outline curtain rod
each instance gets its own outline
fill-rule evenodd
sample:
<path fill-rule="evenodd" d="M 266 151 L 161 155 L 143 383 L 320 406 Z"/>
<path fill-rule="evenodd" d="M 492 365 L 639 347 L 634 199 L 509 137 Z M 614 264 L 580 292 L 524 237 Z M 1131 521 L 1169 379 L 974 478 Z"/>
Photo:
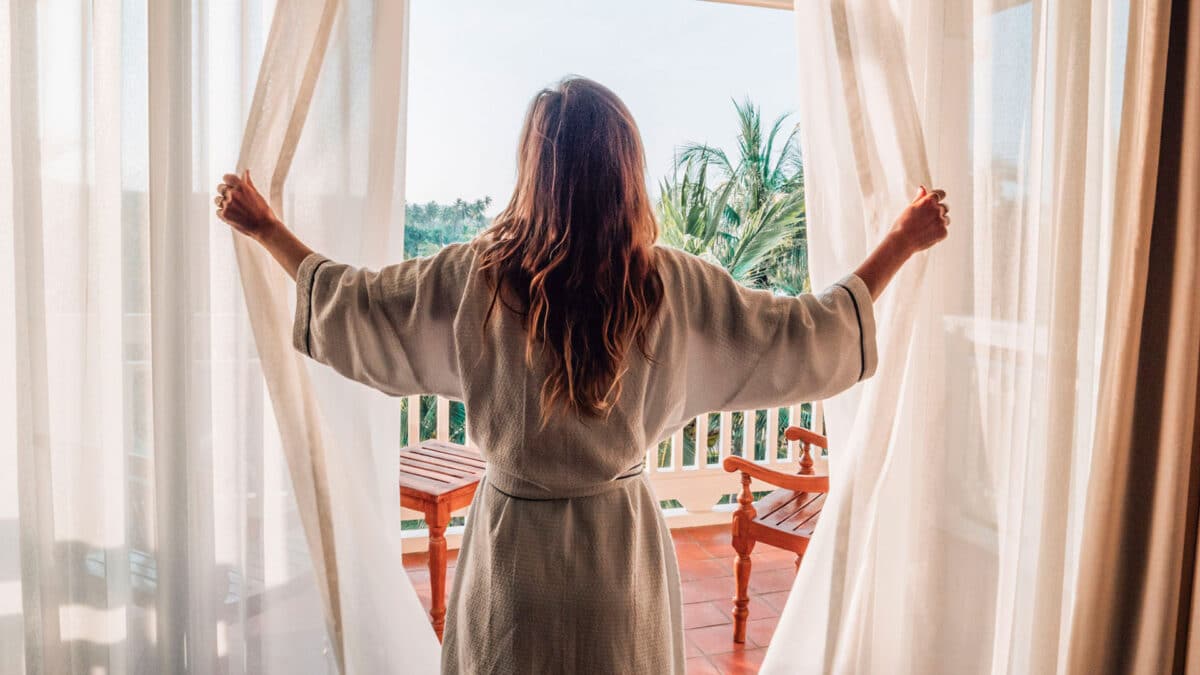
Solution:
<path fill-rule="evenodd" d="M 791 11 L 793 6 L 792 0 L 701 0 L 708 2 L 713 2 L 725 4 L 733 4 Z"/>

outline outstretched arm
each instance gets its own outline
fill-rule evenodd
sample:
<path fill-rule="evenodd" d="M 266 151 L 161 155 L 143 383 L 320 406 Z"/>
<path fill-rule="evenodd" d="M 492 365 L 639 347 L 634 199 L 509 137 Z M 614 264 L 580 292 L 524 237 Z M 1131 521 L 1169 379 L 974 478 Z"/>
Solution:
<path fill-rule="evenodd" d="M 688 255 L 672 255 L 665 259 L 678 264 L 677 276 L 682 293 L 677 311 L 686 315 L 691 334 L 688 339 L 686 401 L 680 422 L 704 411 L 753 409 L 827 398 L 872 375 L 877 365 L 874 302 L 904 263 L 915 254 L 946 237 L 948 220 L 941 190 L 927 192 L 924 188 L 897 219 L 890 232 L 858 269 L 821 292 L 790 297 L 744 287 L 719 268 Z"/>
<path fill-rule="evenodd" d="M 295 281 L 301 262 L 314 252 L 295 236 L 276 216 L 267 201 L 256 188 L 247 169 L 241 178 L 234 174 L 226 174 L 217 188 L 218 194 L 214 201 L 217 207 L 216 215 L 235 229 L 259 242 Z"/>
<path fill-rule="evenodd" d="M 922 185 L 919 193 L 897 219 L 892 228 L 879 245 L 868 256 L 855 272 L 868 288 L 872 300 L 876 300 L 904 263 L 913 255 L 932 246 L 947 236 L 949 223 L 948 206 L 942 201 L 946 193 L 942 190 L 927 191 Z"/>
<path fill-rule="evenodd" d="M 293 326 L 293 346 L 302 353 L 348 377 L 386 393 L 398 396 L 429 393 L 455 398 L 462 398 L 454 325 L 467 273 L 471 268 L 473 249 L 466 245 L 449 245 L 432 257 L 410 259 L 373 271 L 338 263 L 313 252 L 277 218 L 248 175 L 226 175 L 218 188 L 217 215 L 242 233 L 259 242 L 296 282 L 297 297 Z"/>

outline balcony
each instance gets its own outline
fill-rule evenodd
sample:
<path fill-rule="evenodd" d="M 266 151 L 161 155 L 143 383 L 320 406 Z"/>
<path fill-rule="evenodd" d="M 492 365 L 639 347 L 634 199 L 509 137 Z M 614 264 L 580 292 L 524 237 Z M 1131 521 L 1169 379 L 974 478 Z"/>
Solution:
<path fill-rule="evenodd" d="M 738 478 L 723 471 L 720 464 L 729 455 L 745 456 L 748 451 L 759 464 L 789 473 L 797 472 L 796 449 L 782 438 L 782 429 L 793 423 L 812 429 L 812 420 L 822 420 L 821 403 L 806 403 L 783 408 L 705 413 L 647 453 L 646 470 L 671 530 L 720 524 L 727 525 L 737 504 L 734 496 L 740 486 Z M 405 413 L 404 439 L 436 439 L 470 443 L 470 428 L 451 431 L 451 407 L 461 405 L 442 398 L 411 396 L 406 399 L 406 410 L 421 414 Z M 403 550 L 406 554 L 426 551 L 428 534 L 418 512 L 402 509 L 401 516 L 404 521 Z M 456 519 L 446 533 L 447 545 L 452 550 L 461 546 L 462 520 Z M 752 490 L 765 492 L 774 488 L 754 481 Z M 696 429 L 707 430 L 697 438 Z M 465 514 L 464 510 L 455 514 L 459 519 Z"/>

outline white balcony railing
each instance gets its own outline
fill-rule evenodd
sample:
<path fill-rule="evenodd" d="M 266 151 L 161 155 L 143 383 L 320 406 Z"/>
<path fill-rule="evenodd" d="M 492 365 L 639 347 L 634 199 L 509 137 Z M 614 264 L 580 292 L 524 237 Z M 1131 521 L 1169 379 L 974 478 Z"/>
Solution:
<path fill-rule="evenodd" d="M 656 495 L 662 504 L 669 528 L 677 528 L 727 522 L 737 505 L 733 497 L 740 488 L 740 477 L 724 472 L 720 463 L 731 454 L 751 456 L 760 464 L 790 473 L 797 472 L 796 448 L 782 440 L 780 428 L 789 424 L 820 428 L 820 424 L 812 422 L 822 419 L 821 405 L 817 403 L 750 411 L 705 413 L 647 453 L 646 470 Z M 451 438 L 450 417 L 451 401 L 438 397 L 433 407 L 436 418 L 434 438 L 462 442 L 462 437 Z M 420 396 L 407 398 L 406 439 L 421 438 Z M 405 553 L 426 550 L 427 530 L 409 529 L 403 532 Z M 446 537 L 449 548 L 457 548 L 461 542 L 462 525 L 449 527 Z M 423 517 L 418 511 L 402 510 L 402 519 L 411 522 Z M 774 488 L 754 482 L 752 490 L 769 490 Z M 471 445 L 469 427 L 465 431 L 466 443 Z"/>

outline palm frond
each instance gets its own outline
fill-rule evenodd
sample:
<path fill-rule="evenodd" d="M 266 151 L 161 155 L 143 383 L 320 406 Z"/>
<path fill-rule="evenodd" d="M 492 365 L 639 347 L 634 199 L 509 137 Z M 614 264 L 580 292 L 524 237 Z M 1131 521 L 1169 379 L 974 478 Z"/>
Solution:
<path fill-rule="evenodd" d="M 772 125 L 767 137 L 763 160 L 760 165 L 761 178 L 760 178 L 762 185 L 771 185 L 775 176 L 775 172 L 772 168 L 772 164 L 771 159 L 775 141 L 788 115 L 784 114 L 777 118 Z M 775 167 L 778 168 L 778 162 Z M 784 158 L 781 156 L 780 161 Z"/>
<path fill-rule="evenodd" d="M 705 144 L 688 143 L 681 147 L 678 159 L 676 163 L 677 167 L 697 162 L 701 162 L 714 165 L 727 176 L 732 176 L 735 172 L 735 168 L 724 151 Z"/>
<path fill-rule="evenodd" d="M 767 213 L 760 212 L 753 217 L 739 241 L 737 248 L 729 263 L 729 272 L 737 279 L 746 279 L 764 262 L 771 251 L 787 240 L 791 233 L 784 221 L 772 220 Z"/>
<path fill-rule="evenodd" d="M 762 183 L 776 190 L 788 191 L 792 184 L 802 176 L 802 169 L 799 150 L 799 126 L 793 126 L 774 160 L 773 167 L 771 161 L 772 153 L 776 139 L 790 115 L 785 114 L 778 117 L 772 127 L 768 140 L 767 158 L 763 165 Z"/>
<path fill-rule="evenodd" d="M 733 101 L 738 127 L 735 156 L 707 144 L 690 143 L 681 148 L 672 177 L 660 182 L 659 212 L 663 242 L 698 254 L 724 267 L 735 279 L 750 285 L 767 286 L 779 291 L 795 293 L 807 288 L 808 273 L 803 171 L 797 126 L 787 127 L 789 114 L 777 116 L 765 130 L 759 108 L 751 100 Z"/>

